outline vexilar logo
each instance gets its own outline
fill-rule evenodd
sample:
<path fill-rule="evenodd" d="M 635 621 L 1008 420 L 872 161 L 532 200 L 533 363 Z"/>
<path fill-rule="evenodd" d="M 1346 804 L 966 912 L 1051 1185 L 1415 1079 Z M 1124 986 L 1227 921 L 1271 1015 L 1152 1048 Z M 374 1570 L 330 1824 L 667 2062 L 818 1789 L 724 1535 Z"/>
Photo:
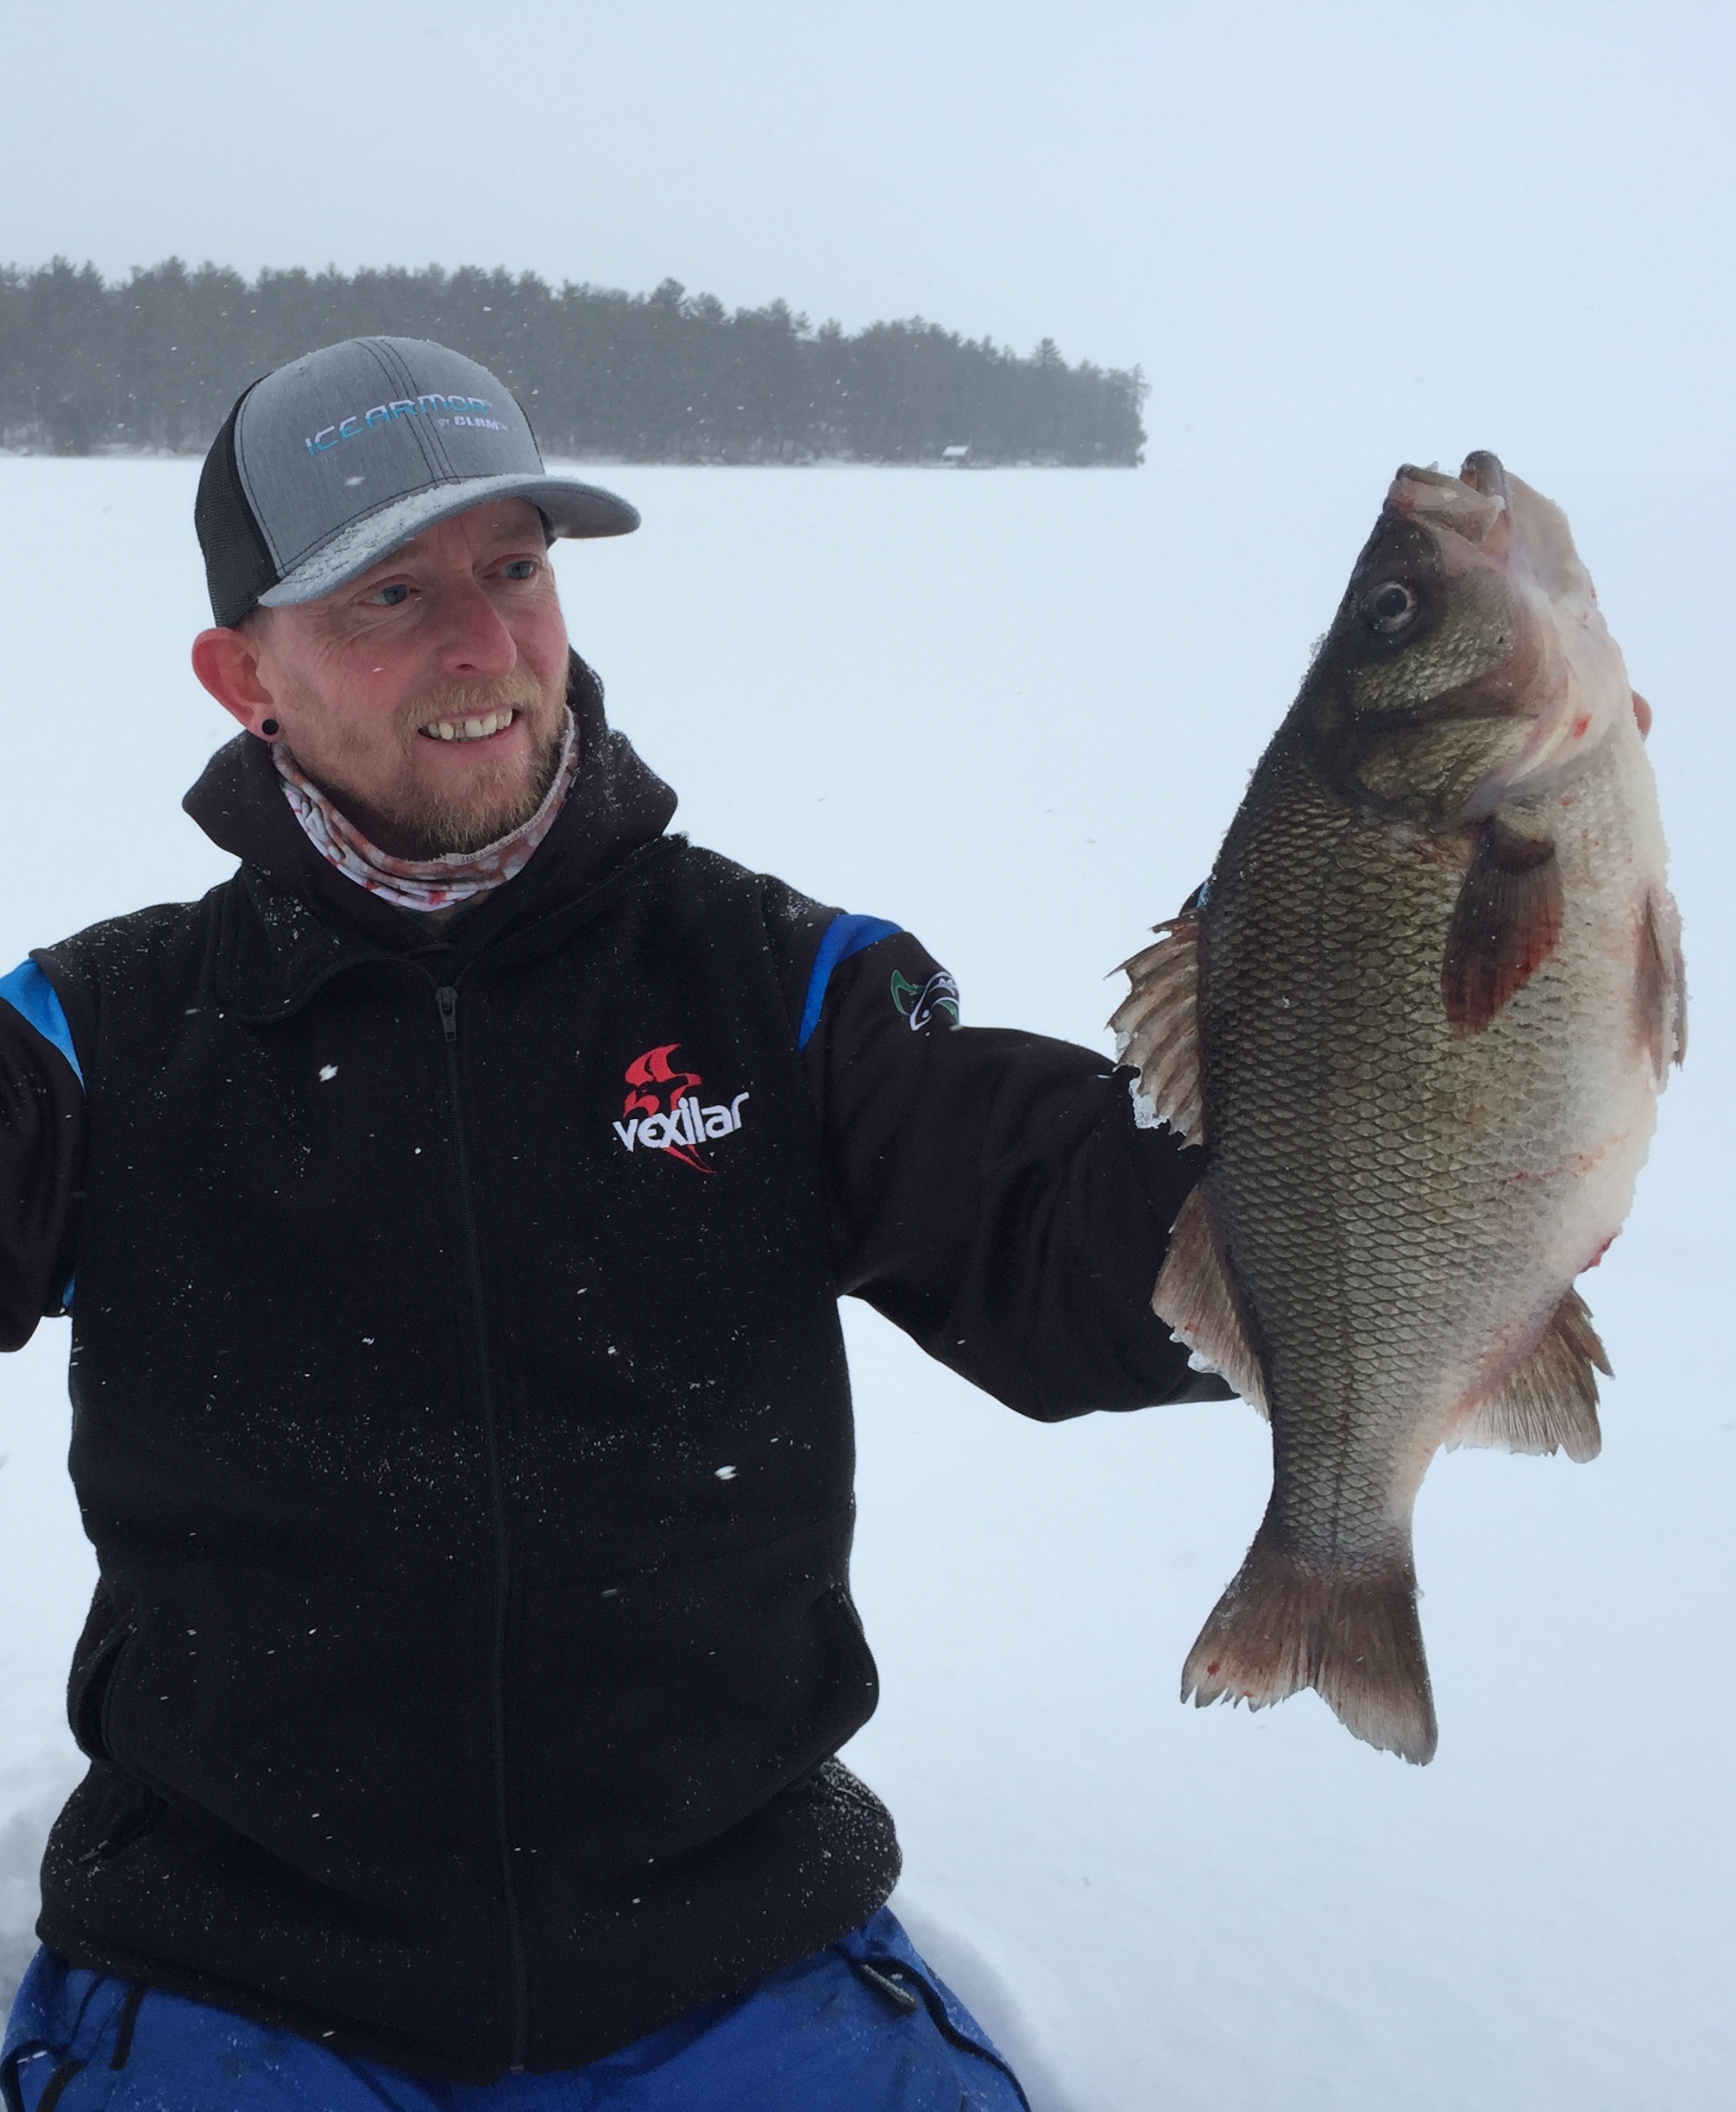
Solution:
<path fill-rule="evenodd" d="M 731 1135 L 742 1128 L 742 1108 L 751 1093 L 743 1091 L 725 1104 L 702 1105 L 696 1096 L 703 1080 L 699 1073 L 676 1069 L 670 1061 L 680 1044 L 657 1046 L 634 1059 L 624 1074 L 629 1087 L 621 1119 L 613 1124 L 620 1142 L 631 1153 L 637 1147 L 669 1153 L 670 1157 L 707 1174 L 716 1172 L 703 1155 L 704 1142 Z"/>

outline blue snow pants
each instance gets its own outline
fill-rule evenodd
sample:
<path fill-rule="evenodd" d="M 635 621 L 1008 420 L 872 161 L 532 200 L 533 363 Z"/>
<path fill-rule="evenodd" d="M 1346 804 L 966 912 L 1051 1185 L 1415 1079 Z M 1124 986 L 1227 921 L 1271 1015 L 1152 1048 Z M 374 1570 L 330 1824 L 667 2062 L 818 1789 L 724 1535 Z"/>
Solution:
<path fill-rule="evenodd" d="M 40 1950 L 18 1990 L 0 2057 L 0 2091 L 8 2112 L 1029 2112 L 1022 2090 L 985 2033 L 919 1957 L 896 1919 L 884 1908 L 844 1940 L 764 1981 L 743 1997 L 698 2011 L 613 2054 L 577 2070 L 512 2076 L 486 2087 L 425 2082 L 200 2003 L 68 1965 Z"/>

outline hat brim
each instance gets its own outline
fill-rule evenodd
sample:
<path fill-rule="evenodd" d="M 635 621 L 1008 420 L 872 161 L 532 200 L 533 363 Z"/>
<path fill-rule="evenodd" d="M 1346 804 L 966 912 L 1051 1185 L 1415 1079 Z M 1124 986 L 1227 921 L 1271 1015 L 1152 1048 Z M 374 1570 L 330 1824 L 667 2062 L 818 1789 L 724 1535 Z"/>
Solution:
<path fill-rule="evenodd" d="M 304 558 L 277 584 L 259 596 L 259 605 L 272 607 L 296 606 L 317 600 L 351 582 L 430 527 L 484 504 L 514 498 L 526 500 L 545 514 L 557 536 L 582 539 L 630 533 L 640 525 L 640 514 L 628 502 L 604 489 L 553 475 L 510 474 L 443 481 L 395 500 L 349 524 Z"/>

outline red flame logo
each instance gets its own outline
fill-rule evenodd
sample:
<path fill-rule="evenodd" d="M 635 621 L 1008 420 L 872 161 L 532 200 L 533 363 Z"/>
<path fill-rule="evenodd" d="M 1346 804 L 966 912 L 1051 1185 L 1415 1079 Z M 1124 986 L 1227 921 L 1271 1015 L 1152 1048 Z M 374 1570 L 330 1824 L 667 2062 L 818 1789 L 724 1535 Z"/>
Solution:
<path fill-rule="evenodd" d="M 681 1046 L 676 1042 L 655 1047 L 633 1059 L 624 1075 L 630 1090 L 624 1101 L 623 1121 L 635 1116 L 673 1113 L 690 1093 L 695 1093 L 703 1082 L 701 1074 L 675 1069 L 670 1060 Z M 694 1148 L 672 1141 L 666 1147 L 668 1155 L 703 1172 L 715 1172 Z"/>

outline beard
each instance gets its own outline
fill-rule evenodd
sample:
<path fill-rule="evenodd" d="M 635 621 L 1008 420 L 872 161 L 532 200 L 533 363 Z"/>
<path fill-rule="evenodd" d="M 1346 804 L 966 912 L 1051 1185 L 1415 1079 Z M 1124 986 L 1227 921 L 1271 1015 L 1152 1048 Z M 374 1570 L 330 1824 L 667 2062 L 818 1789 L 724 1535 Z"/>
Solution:
<path fill-rule="evenodd" d="M 304 728 L 293 747 L 286 735 L 282 745 L 295 765 L 328 795 L 351 821 L 391 854 L 417 859 L 478 852 L 522 827 L 534 816 L 550 791 L 559 766 L 566 726 L 564 698 L 551 701 L 531 676 L 521 671 L 486 687 L 451 683 L 430 691 L 403 708 L 391 728 L 364 732 L 345 717 Z M 530 755 L 482 758 L 460 791 L 441 791 L 423 782 L 418 766 L 429 739 L 419 729 L 434 720 L 475 716 L 506 708 L 515 709 L 531 736 Z"/>

